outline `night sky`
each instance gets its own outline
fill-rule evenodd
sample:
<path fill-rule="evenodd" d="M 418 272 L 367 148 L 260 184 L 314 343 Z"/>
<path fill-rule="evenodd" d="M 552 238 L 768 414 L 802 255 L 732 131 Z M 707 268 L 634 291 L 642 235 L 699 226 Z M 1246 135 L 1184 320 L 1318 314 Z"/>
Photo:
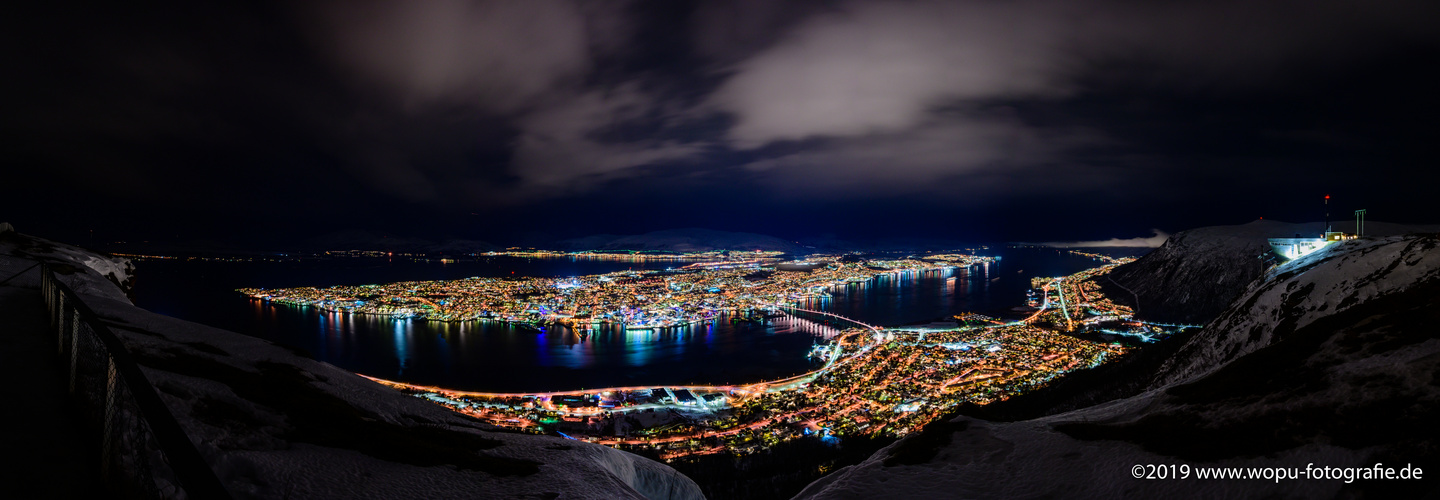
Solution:
<path fill-rule="evenodd" d="M 687 227 L 755 232 L 793 238 L 938 238 L 974 241 L 1126 238 L 1264 218 L 1301 222 L 1321 219 L 1320 197 L 1329 192 L 1338 214 L 1365 207 L 1372 221 L 1439 223 L 1440 5 L 1432 1 L 836 1 L 334 1 L 326 2 L 28 3 L 5 14 L 5 167 L 0 189 L 0 217 L 24 232 L 74 242 L 148 239 L 276 246 L 332 231 L 361 230 L 429 239 L 464 238 L 509 243 Z"/>

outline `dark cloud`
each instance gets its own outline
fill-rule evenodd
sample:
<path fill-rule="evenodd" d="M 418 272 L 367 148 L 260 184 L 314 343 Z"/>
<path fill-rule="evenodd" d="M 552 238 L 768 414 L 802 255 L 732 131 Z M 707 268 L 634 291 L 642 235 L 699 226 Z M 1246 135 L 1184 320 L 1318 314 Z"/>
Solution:
<path fill-rule="evenodd" d="M 61 227 L 87 225 L 191 231 L 214 225 L 272 226 L 280 233 L 306 231 L 302 213 L 367 230 L 378 226 L 470 237 L 535 232 L 535 219 L 548 221 L 546 232 L 625 232 L 686 225 L 777 232 L 925 231 L 925 217 L 950 213 L 942 229 L 989 237 L 1099 239 L 1267 214 L 1276 217 L 1314 191 L 1351 190 L 1354 201 L 1423 219 L 1435 211 L 1406 201 L 1435 179 L 1432 114 L 1440 110 L 1428 72 L 1440 50 L 1434 2 L 1053 1 L 590 1 L 586 0 L 363 2 L 183 4 L 99 10 L 40 4 L 9 20 L 16 105 L 3 121 L 23 183 L 73 186 L 88 197 L 65 215 L 42 211 L 43 195 L 9 196 L 5 210 Z M 1089 214 L 1121 220 L 1110 235 L 1060 225 L 1020 230 L 1055 199 L 1083 200 Z M 1398 186 L 1338 181 L 1361 166 L 1369 173 L 1414 180 Z M 1249 201 L 1234 206 L 1206 205 L 1218 190 Z M 808 230 L 775 221 L 806 216 Z M 920 222 L 870 224 L 919 214 Z M 1075 232 L 1034 237 L 1020 233 L 1047 230 Z M 850 218 L 857 223 L 823 223 L 825 217 Z"/>
<path fill-rule="evenodd" d="M 1425 20 L 1437 19 L 1434 4 L 1416 2 L 1363 9 L 1350 2 L 1263 3 L 1243 2 L 851 2 L 805 20 L 774 45 L 736 64 L 734 72 L 711 97 L 711 106 L 736 117 L 726 136 L 736 148 L 754 148 L 775 142 L 828 138 L 809 150 L 755 161 L 750 168 L 791 171 L 786 176 L 816 179 L 811 185 L 826 189 L 840 185 L 886 190 L 931 190 L 935 179 L 992 170 L 1020 173 L 1048 163 L 1061 162 L 1079 149 L 1118 142 L 1095 129 L 1057 129 L 990 112 L 986 103 L 1042 102 L 1058 107 L 1085 91 L 1081 83 L 1102 81 L 1111 86 L 1240 87 L 1301 84 L 1283 73 L 1312 66 L 1339 66 L 1401 43 L 1433 43 L 1438 39 Z M 1018 174 L 1012 190 L 1037 186 Z M 1132 68 L 1105 75 L 1117 67 Z"/>
<path fill-rule="evenodd" d="M 586 21 L 578 4 L 562 0 L 539 0 L 522 2 L 450 0 L 426 2 L 338 1 L 310 6 L 313 29 L 307 34 L 318 48 L 342 66 L 399 94 L 401 101 L 408 106 L 422 106 L 437 101 L 460 102 L 499 112 L 512 112 L 534 105 L 536 101 L 553 91 L 581 79 L 589 68 L 590 59 Z"/>
<path fill-rule="evenodd" d="M 732 64 L 770 46 L 787 34 L 794 26 L 809 17 L 834 10 L 835 2 L 823 0 L 778 2 L 765 0 L 706 0 L 699 3 L 688 21 L 690 37 L 696 52 L 703 56 L 711 65 L 725 65 Z"/>

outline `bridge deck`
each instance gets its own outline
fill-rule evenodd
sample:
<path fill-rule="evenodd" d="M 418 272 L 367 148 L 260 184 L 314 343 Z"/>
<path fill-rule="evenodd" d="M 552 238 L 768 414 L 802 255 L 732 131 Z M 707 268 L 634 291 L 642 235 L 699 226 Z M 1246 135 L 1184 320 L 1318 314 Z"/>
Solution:
<path fill-rule="evenodd" d="M 38 289 L 16 286 L 0 284 L 0 378 L 0 399 L 3 403 L 0 418 L 0 448 L 6 451 L 6 465 L 0 468 L 0 498 L 101 498 L 105 496 L 99 485 L 97 445 L 81 434 L 81 422 L 76 412 L 67 402 L 67 386 L 56 349 L 55 335 L 49 333 L 46 307 Z M 38 275 L 38 268 L 28 271 Z"/>

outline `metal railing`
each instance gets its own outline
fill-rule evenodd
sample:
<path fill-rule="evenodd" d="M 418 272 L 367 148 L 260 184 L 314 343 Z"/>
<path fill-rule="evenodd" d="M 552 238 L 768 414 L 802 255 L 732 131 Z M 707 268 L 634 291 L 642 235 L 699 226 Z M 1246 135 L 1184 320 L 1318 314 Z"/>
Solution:
<path fill-rule="evenodd" d="M 48 264 L 41 268 L 41 288 L 58 341 L 58 353 L 68 374 L 69 391 L 82 414 L 85 435 L 101 445 L 100 472 L 105 486 L 119 498 L 166 498 L 227 499 L 231 496 L 189 439 L 123 344 L 54 272 Z"/>

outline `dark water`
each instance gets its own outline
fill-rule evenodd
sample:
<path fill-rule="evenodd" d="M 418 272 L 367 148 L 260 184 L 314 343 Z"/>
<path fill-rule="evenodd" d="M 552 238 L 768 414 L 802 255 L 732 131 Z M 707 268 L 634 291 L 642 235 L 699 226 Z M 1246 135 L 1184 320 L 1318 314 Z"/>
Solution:
<path fill-rule="evenodd" d="M 684 264 L 672 262 L 641 263 L 555 259 L 493 258 L 447 264 L 385 259 L 354 259 L 278 262 L 145 261 L 137 263 L 136 304 L 152 311 L 270 340 L 307 351 L 317 359 L 353 371 L 384 378 L 470 390 L 505 392 L 530 392 L 614 386 L 737 383 L 788 376 L 810 370 L 815 365 L 804 356 L 811 346 L 839 326 L 800 318 L 776 318 L 762 322 L 721 319 L 705 324 L 650 332 L 605 328 L 584 336 L 560 326 L 538 333 L 495 322 L 441 323 L 321 312 L 315 309 L 266 304 L 233 291 L 241 287 L 275 288 L 464 278 L 475 276 L 570 276 L 633 269 L 661 269 Z M 1023 301 L 1031 276 L 1067 274 L 1098 265 L 1095 261 L 1051 250 L 1012 249 L 1001 252 L 1002 261 L 969 269 L 883 277 L 831 291 L 834 297 L 806 305 L 873 324 L 890 326 L 939 320 L 967 310 L 1001 316 Z"/>

